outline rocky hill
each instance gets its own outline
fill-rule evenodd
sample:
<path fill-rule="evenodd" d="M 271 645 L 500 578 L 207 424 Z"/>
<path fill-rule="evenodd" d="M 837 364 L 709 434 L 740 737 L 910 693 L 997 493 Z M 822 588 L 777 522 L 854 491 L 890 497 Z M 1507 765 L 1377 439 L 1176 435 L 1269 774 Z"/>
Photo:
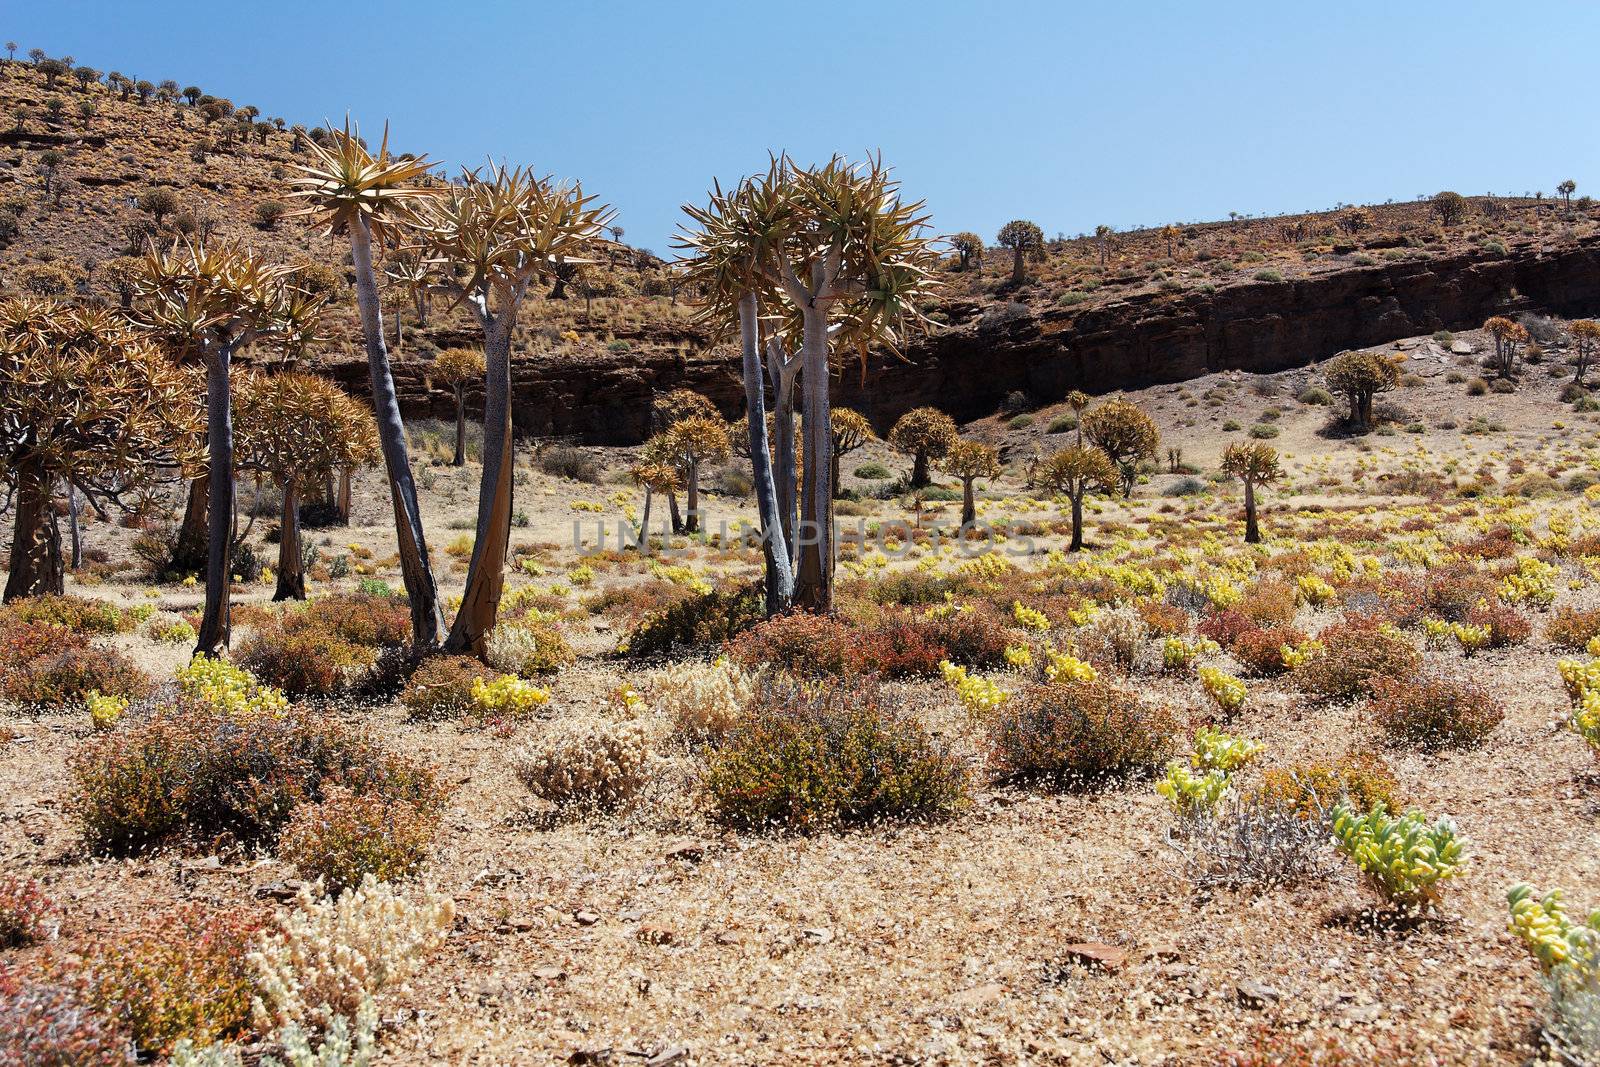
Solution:
<path fill-rule="evenodd" d="M 995 248 L 964 272 L 953 261 L 935 316 L 941 327 L 909 348 L 905 360 L 875 357 L 863 377 L 850 369 L 837 381 L 838 401 L 861 409 L 882 427 L 913 405 L 934 404 L 965 420 L 990 414 L 1004 401 L 1049 404 L 1074 386 L 1095 392 L 1182 380 L 1221 370 L 1275 371 L 1419 333 L 1476 326 L 1491 314 L 1523 310 L 1589 315 L 1600 302 L 1600 230 L 1590 201 L 1478 197 L 1446 226 L 1425 201 L 1051 240 L 1021 285 L 1012 283 L 1010 252 Z M 0 112 L 11 118 L 0 143 L 0 283 L 9 290 L 74 291 L 99 299 L 118 300 L 107 263 L 147 238 L 204 228 L 282 255 L 346 268 L 345 250 L 271 207 L 305 151 L 305 129 L 197 92 L 174 98 L 115 79 L 50 78 L 34 64 L 0 65 Z M 732 351 L 707 344 L 664 262 L 647 252 L 608 242 L 602 263 L 584 280 L 534 301 L 516 338 L 515 419 L 522 432 L 616 444 L 636 442 L 646 431 L 651 396 L 661 390 L 687 385 L 712 397 L 731 416 L 743 404 Z M 444 414 L 451 398 L 430 383 L 427 361 L 440 347 L 475 341 L 475 330 L 460 313 L 421 314 L 399 286 L 390 289 L 390 318 L 399 322 L 396 379 L 410 412 Z M 355 347 L 355 311 L 345 291 L 335 317 L 333 343 L 312 358 L 325 373 L 359 391 L 366 373 Z"/>

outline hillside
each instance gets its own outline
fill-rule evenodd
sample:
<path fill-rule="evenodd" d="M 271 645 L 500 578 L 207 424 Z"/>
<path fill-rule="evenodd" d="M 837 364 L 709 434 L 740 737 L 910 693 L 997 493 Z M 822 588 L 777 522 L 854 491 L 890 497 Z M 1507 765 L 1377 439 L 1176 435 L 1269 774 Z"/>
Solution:
<path fill-rule="evenodd" d="M 1470 329 L 1494 313 L 1537 310 L 1567 315 L 1589 314 L 1599 284 L 1596 208 L 1588 201 L 1480 197 L 1467 200 L 1465 217 L 1443 227 L 1426 201 L 1268 218 L 1248 218 L 1049 241 L 1020 286 L 1011 282 L 1011 253 L 995 247 L 964 272 L 951 257 L 943 296 L 932 312 L 940 327 L 897 360 L 880 354 L 865 377 L 841 376 L 838 400 L 864 410 L 882 429 L 909 407 L 932 403 L 967 421 L 990 414 L 1002 404 L 1048 405 L 1073 387 L 1099 392 L 1188 379 L 1222 370 L 1274 371 L 1436 329 Z M 245 136 L 218 105 L 163 101 L 65 77 L 51 89 L 35 66 L 15 62 L 0 68 L 0 108 L 15 121 L 0 137 L 0 197 L 19 221 L 0 253 L 0 278 L 8 288 L 67 285 L 108 300 L 117 299 L 106 264 L 144 238 L 152 218 L 138 200 L 154 188 L 176 193 L 177 209 L 161 219 L 160 236 L 202 226 L 282 255 L 345 265 L 344 251 L 295 220 L 265 221 L 288 176 L 305 156 L 304 133 L 285 121 L 258 118 Z M 731 352 L 710 347 L 662 261 L 644 251 L 607 243 L 603 261 L 559 299 L 540 297 L 527 310 L 516 341 L 516 423 L 525 433 L 625 445 L 643 437 L 654 392 L 685 385 L 704 393 L 733 415 L 743 401 Z M 440 347 L 474 341 L 477 331 L 461 312 L 421 314 L 398 285 L 389 292 L 391 322 L 398 319 L 397 382 L 410 412 L 445 415 L 451 399 L 430 383 L 425 361 Z M 354 391 L 363 388 L 365 369 L 354 346 L 355 309 L 342 291 L 329 346 L 312 360 Z"/>

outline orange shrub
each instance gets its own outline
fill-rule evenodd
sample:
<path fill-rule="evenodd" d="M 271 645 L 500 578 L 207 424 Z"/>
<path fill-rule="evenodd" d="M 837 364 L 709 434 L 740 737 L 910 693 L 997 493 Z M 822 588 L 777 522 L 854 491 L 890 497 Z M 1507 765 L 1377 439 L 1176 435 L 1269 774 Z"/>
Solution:
<path fill-rule="evenodd" d="M 1376 753 L 1350 752 L 1331 761 L 1318 760 L 1267 769 L 1263 774 L 1258 796 L 1280 806 L 1292 809 L 1305 818 L 1326 816 L 1340 800 L 1347 800 L 1356 809 L 1368 811 L 1381 802 L 1391 811 L 1402 810 L 1398 782 L 1385 762 Z"/>
<path fill-rule="evenodd" d="M 1545 634 L 1550 641 L 1560 647 L 1568 649 L 1583 649 L 1592 638 L 1600 635 L 1600 609 L 1586 611 L 1567 606 L 1559 609 L 1546 623 Z"/>
<path fill-rule="evenodd" d="M 1029 687 L 1001 706 L 989 732 L 990 764 L 999 778 L 1039 782 L 1053 788 L 1077 788 L 1155 769 L 1172 753 L 1179 723 L 1166 707 L 1148 705 L 1133 694 L 1100 680 L 1089 682 L 1060 682 Z"/>
<path fill-rule="evenodd" d="M 1403 636 L 1386 631 L 1371 618 L 1349 616 L 1326 628 L 1316 636 L 1322 647 L 1294 671 L 1297 683 L 1308 691 L 1329 699 L 1346 699 L 1369 691 L 1374 681 L 1381 678 L 1409 678 L 1421 669 L 1422 657 L 1412 643 Z"/>
<path fill-rule="evenodd" d="M 278 855 L 294 865 L 306 880 L 320 880 L 328 893 L 335 895 L 346 888 L 357 886 L 368 873 L 384 883 L 413 877 L 427 860 L 438 826 L 437 814 L 424 813 L 411 803 L 374 794 L 359 795 L 342 788 L 330 788 L 322 801 L 297 806 L 279 838 Z"/>
<path fill-rule="evenodd" d="M 1284 674 L 1288 669 L 1281 654 L 1284 645 L 1297 646 L 1307 638 L 1305 632 L 1296 627 L 1284 625 L 1266 629 L 1253 629 L 1240 633 L 1228 650 L 1238 659 L 1247 674 L 1259 677 L 1269 677 Z"/>
<path fill-rule="evenodd" d="M 1430 750 L 1451 747 L 1473 747 L 1480 743 L 1504 719 L 1504 713 L 1491 696 L 1479 687 L 1442 678 L 1419 676 L 1415 677 L 1378 677 L 1371 683 L 1372 696 L 1365 710 L 1394 742 Z"/>

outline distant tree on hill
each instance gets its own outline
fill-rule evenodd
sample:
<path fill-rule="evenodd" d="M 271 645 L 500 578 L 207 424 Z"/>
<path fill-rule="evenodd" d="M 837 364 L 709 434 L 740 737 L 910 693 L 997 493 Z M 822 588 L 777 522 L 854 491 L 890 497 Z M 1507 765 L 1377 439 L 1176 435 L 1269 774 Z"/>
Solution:
<path fill-rule="evenodd" d="M 155 187 L 140 194 L 137 200 L 138 207 L 152 216 L 159 228 L 165 217 L 178 211 L 182 205 L 178 196 L 172 189 L 164 187 Z"/>
<path fill-rule="evenodd" d="M 163 103 L 172 103 L 181 98 L 181 92 L 175 80 L 165 79 L 157 85 L 157 96 Z"/>
<path fill-rule="evenodd" d="M 82 91 L 87 91 L 90 84 L 97 82 L 101 74 L 98 69 L 85 65 L 76 67 L 72 72 L 79 84 Z"/>
<path fill-rule="evenodd" d="M 1174 258 L 1176 254 L 1176 244 L 1179 234 L 1177 227 L 1171 224 L 1166 224 L 1160 231 L 1160 235 L 1164 240 L 1167 246 L 1167 254 L 1168 258 Z"/>
<path fill-rule="evenodd" d="M 1367 229 L 1373 224 L 1373 215 L 1371 211 L 1362 207 L 1351 207 L 1342 212 L 1338 217 L 1337 225 L 1349 235 L 1354 235 Z"/>
<path fill-rule="evenodd" d="M 28 52 L 29 57 L 36 67 L 42 68 L 48 55 L 40 48 L 35 47 Z"/>
<path fill-rule="evenodd" d="M 192 85 L 184 88 L 181 92 L 181 96 L 192 106 L 196 105 L 203 93 L 199 87 Z"/>
<path fill-rule="evenodd" d="M 1001 228 L 996 239 L 1001 246 L 1013 250 L 1012 283 L 1019 284 L 1025 280 L 1025 259 L 1042 257 L 1044 246 L 1043 233 L 1039 226 L 1031 221 L 1018 219 L 1010 221 Z"/>
<path fill-rule="evenodd" d="M 1505 317 L 1495 316 L 1486 321 L 1483 328 L 1490 333 L 1496 349 L 1490 362 L 1497 375 L 1508 379 L 1514 374 L 1516 363 L 1524 345 L 1529 341 L 1529 333 L 1525 327 Z"/>
<path fill-rule="evenodd" d="M 8 63 L 15 63 L 15 54 L 18 47 L 17 43 L 13 41 L 8 41 L 4 44 L 8 54 Z"/>
<path fill-rule="evenodd" d="M 44 180 L 44 193 L 46 197 L 50 196 L 54 188 L 54 183 L 60 167 L 65 159 L 64 153 L 57 149 L 48 149 L 39 156 L 39 170 Z"/>
<path fill-rule="evenodd" d="M 1153 420 L 1136 403 L 1117 396 L 1086 412 L 1081 419 L 1083 433 L 1103 452 L 1109 457 L 1118 470 L 1124 497 L 1130 497 L 1140 462 L 1156 457 L 1160 441 L 1159 432 Z"/>
<path fill-rule="evenodd" d="M 63 75 L 69 72 L 71 68 L 62 60 L 46 58 L 39 65 L 39 69 L 44 73 L 46 80 L 45 86 L 46 90 L 55 88 L 58 79 Z"/>
<path fill-rule="evenodd" d="M 1568 329 L 1574 344 L 1574 381 L 1581 386 L 1587 371 L 1600 347 L 1600 324 L 1592 320 L 1577 320 L 1569 324 Z"/>
<path fill-rule="evenodd" d="M 1099 263 L 1103 267 L 1107 265 L 1112 242 L 1111 238 L 1115 231 L 1111 226 L 1103 224 L 1096 226 L 1094 233 L 1095 241 L 1098 252 Z"/>
<path fill-rule="evenodd" d="M 888 440 L 893 447 L 913 457 L 913 466 L 909 483 L 910 488 L 920 488 L 929 485 L 929 461 L 942 459 L 959 439 L 959 432 L 953 420 L 938 408 L 922 407 L 906 412 L 891 429 Z"/>
<path fill-rule="evenodd" d="M 111 71 L 106 76 L 107 86 L 113 91 L 118 93 L 123 100 L 127 100 L 131 94 L 133 81 L 117 71 Z"/>
<path fill-rule="evenodd" d="M 157 91 L 156 85 L 147 80 L 141 79 L 134 83 L 134 90 L 137 94 L 141 104 L 148 104 Z"/>
<path fill-rule="evenodd" d="M 830 414 L 832 428 L 833 452 L 832 458 L 833 468 L 832 484 L 835 497 L 841 497 L 843 490 L 840 475 L 841 460 L 843 456 L 862 447 L 868 442 L 877 439 L 869 421 L 859 413 L 847 407 L 834 407 Z"/>
<path fill-rule="evenodd" d="M 1350 419 L 1359 428 L 1365 429 L 1372 421 L 1374 396 L 1379 393 L 1391 390 L 1399 383 L 1399 371 L 1395 363 L 1381 356 L 1366 352 L 1346 352 L 1330 360 L 1325 371 L 1328 390 L 1346 397 L 1350 407 Z"/>
<path fill-rule="evenodd" d="M 1571 204 L 1571 198 L 1577 187 L 1575 181 L 1570 178 L 1561 182 L 1557 185 L 1556 190 L 1563 198 L 1567 206 L 1570 210 Z"/>
<path fill-rule="evenodd" d="M 1431 209 L 1440 222 L 1442 226 L 1449 227 L 1463 220 L 1468 212 L 1467 200 L 1458 193 L 1451 191 L 1443 191 L 1434 195 L 1430 201 Z"/>
<path fill-rule="evenodd" d="M 950 237 L 950 245 L 958 257 L 957 270 L 966 271 L 975 267 L 981 267 L 983 261 L 984 243 L 978 235 L 969 231 L 963 231 Z"/>

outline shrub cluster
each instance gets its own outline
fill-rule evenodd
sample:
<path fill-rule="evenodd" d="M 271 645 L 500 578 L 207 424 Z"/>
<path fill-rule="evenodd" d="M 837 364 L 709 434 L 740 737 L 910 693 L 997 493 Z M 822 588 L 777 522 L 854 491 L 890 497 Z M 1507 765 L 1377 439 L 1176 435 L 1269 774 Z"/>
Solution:
<path fill-rule="evenodd" d="M 1376 679 L 1413 676 L 1421 669 L 1422 657 L 1407 636 L 1391 627 L 1363 617 L 1347 616 L 1344 620 L 1326 628 L 1316 637 L 1319 645 L 1295 670 L 1296 681 L 1306 690 L 1328 699 L 1347 699 L 1369 692 Z"/>
<path fill-rule="evenodd" d="M 517 766 L 517 775 L 533 795 L 558 806 L 577 805 L 610 810 L 628 801 L 644 783 L 651 754 L 650 738 L 643 725 L 637 722 L 614 723 L 596 720 L 577 721 L 567 720 L 555 725 L 527 747 Z"/>
<path fill-rule="evenodd" d="M 489 665 L 500 671 L 526 678 L 553 673 L 571 664 L 577 657 L 554 622 L 530 615 L 517 622 L 501 622 L 486 637 L 485 658 Z"/>
<path fill-rule="evenodd" d="M 985 612 L 974 610 L 920 612 L 893 608 L 872 611 L 860 623 L 842 615 L 826 616 L 798 612 L 776 617 L 740 634 L 727 645 L 731 659 L 750 669 L 768 666 L 811 676 L 851 677 L 875 674 L 888 678 L 938 676 L 941 660 L 975 668 L 1001 664 L 1008 639 L 1006 629 Z"/>
<path fill-rule="evenodd" d="M 0 963 L 0 1064 L 34 1067 L 126 1067 L 133 1062 L 128 1037 L 85 1000 L 80 983 L 26 980 Z"/>
<path fill-rule="evenodd" d="M 487 682 L 495 678 L 495 672 L 474 658 L 467 656 L 437 656 L 424 660 L 415 671 L 400 696 L 400 701 L 414 720 L 450 718 L 470 713 L 474 707 L 473 686 L 474 682 Z"/>
<path fill-rule="evenodd" d="M 339 787 L 329 787 L 323 800 L 298 805 L 279 836 L 278 856 L 294 865 L 305 879 L 318 880 L 332 893 L 359 885 L 368 874 L 386 883 L 414 877 L 428 858 L 438 827 L 438 813 L 421 811 L 414 803 L 373 793 L 358 794 Z"/>
<path fill-rule="evenodd" d="M 1147 704 L 1133 694 L 1098 678 L 1080 681 L 1063 681 L 1029 687 L 1001 706 L 992 723 L 989 740 L 991 765 L 1002 778 L 1043 782 L 1057 788 L 1078 788 L 1159 768 L 1172 752 L 1178 722 L 1167 708 Z"/>
<path fill-rule="evenodd" d="M 427 767 L 386 752 L 370 739 L 297 708 L 281 714 L 240 717 L 199 702 L 189 701 L 157 709 L 149 718 L 91 741 L 70 761 L 75 783 L 72 810 L 92 846 L 124 854 L 185 840 L 204 844 L 226 839 L 241 844 L 272 844 L 297 805 L 322 800 L 333 786 L 413 804 L 426 813 L 442 806 L 445 792 Z"/>
<path fill-rule="evenodd" d="M 262 680 L 293 696 L 325 696 L 347 691 L 368 681 L 383 654 L 400 649 L 411 637 L 408 607 L 399 599 L 363 594 L 323 598 L 262 615 L 239 650 L 239 663 Z"/>
<path fill-rule="evenodd" d="M 648 688 L 651 705 L 670 720 L 677 735 L 691 742 L 720 741 L 736 726 L 753 695 L 755 680 L 749 673 L 724 659 L 709 664 L 692 661 L 677 664 L 663 670 L 652 678 Z"/>
<path fill-rule="evenodd" d="M 1385 762 L 1378 755 L 1362 752 L 1352 752 L 1329 761 L 1317 760 L 1267 769 L 1262 776 L 1262 785 L 1256 794 L 1265 801 L 1291 809 L 1304 819 L 1324 822 L 1336 804 L 1346 800 L 1355 810 L 1368 811 L 1381 803 L 1391 810 L 1399 810 L 1399 783 Z"/>
<path fill-rule="evenodd" d="M 41 940 L 48 936 L 56 919 L 56 909 L 36 881 L 15 876 L 0 877 L 0 948 L 11 948 Z"/>
<path fill-rule="evenodd" d="M 935 818 L 955 810 L 967 796 L 967 773 L 961 762 L 875 683 L 806 683 L 787 678 L 761 679 L 741 721 L 711 753 L 705 783 L 716 819 L 738 829 L 810 832 L 863 825 L 889 819 Z"/>
<path fill-rule="evenodd" d="M 752 585 L 714 589 L 708 593 L 694 595 L 678 601 L 646 617 L 632 632 L 626 642 L 626 653 L 636 658 L 661 656 L 676 650 L 701 649 L 718 646 L 765 619 L 764 599 L 760 582 Z"/>
<path fill-rule="evenodd" d="M 1472 747 L 1481 743 L 1504 718 L 1504 712 L 1490 695 L 1478 686 L 1441 677 L 1417 675 L 1408 677 L 1384 677 L 1373 680 L 1366 711 L 1389 738 L 1397 743 L 1432 750 L 1456 747 Z"/>

